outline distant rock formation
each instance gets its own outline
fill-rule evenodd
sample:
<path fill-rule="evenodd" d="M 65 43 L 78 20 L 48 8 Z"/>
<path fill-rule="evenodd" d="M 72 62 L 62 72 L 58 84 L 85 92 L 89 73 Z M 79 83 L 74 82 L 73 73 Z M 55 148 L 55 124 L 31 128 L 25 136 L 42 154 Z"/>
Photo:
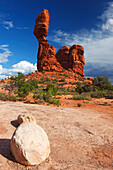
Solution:
<path fill-rule="evenodd" d="M 70 71 L 75 73 L 78 76 L 84 77 L 84 66 L 85 62 L 84 55 L 84 48 L 80 45 L 73 45 L 70 49 L 68 46 L 64 46 L 55 54 L 55 49 L 51 44 L 51 47 L 46 38 L 47 34 L 48 36 L 49 20 L 49 14 L 48 10 L 44 9 L 42 11 L 37 18 L 35 22 L 34 34 L 38 40 L 39 44 L 39 46 L 37 58 L 37 69 L 40 71 L 44 70 L 47 71 L 62 71 L 63 68 Z"/>

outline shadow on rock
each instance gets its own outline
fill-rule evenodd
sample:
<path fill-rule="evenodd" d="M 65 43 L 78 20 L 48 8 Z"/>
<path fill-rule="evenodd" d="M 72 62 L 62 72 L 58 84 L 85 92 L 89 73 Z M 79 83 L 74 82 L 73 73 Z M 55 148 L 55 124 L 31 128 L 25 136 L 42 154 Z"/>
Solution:
<path fill-rule="evenodd" d="M 11 124 L 15 127 L 17 128 L 19 125 L 17 120 L 13 120 L 12 122 L 11 120 Z"/>
<path fill-rule="evenodd" d="M 8 139 L 0 139 L 0 154 L 6 158 L 11 161 L 16 162 L 16 161 L 12 154 L 11 155 L 10 142 L 12 140 Z"/>

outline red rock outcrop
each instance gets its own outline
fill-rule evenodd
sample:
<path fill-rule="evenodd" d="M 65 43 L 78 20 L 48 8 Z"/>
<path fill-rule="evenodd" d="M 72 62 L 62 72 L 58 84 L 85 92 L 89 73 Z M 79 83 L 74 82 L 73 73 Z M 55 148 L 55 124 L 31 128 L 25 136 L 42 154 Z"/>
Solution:
<path fill-rule="evenodd" d="M 84 55 L 84 48 L 80 45 L 73 45 L 70 49 L 68 46 L 64 46 L 55 54 L 55 48 L 51 45 L 49 44 L 47 39 L 46 38 L 47 34 L 48 35 L 49 22 L 49 18 L 50 18 L 48 10 L 44 9 L 42 11 L 37 18 L 35 22 L 34 34 L 36 37 L 39 43 L 39 46 L 37 58 L 37 69 L 40 71 L 44 70 L 47 71 L 62 71 L 63 68 L 70 71 L 75 73 L 78 76 L 84 77 L 84 70 L 83 72 L 85 62 Z"/>
<path fill-rule="evenodd" d="M 80 45 L 74 45 L 70 48 L 67 46 L 60 47 L 62 48 L 57 52 L 56 57 L 57 59 L 60 63 L 64 69 L 74 72 L 77 76 L 81 76 L 84 77 L 84 70 L 83 72 L 85 62 L 84 55 L 84 48 Z"/>
<path fill-rule="evenodd" d="M 37 58 L 38 62 L 37 60 L 37 69 L 40 71 L 44 70 L 47 71 L 62 71 L 62 67 L 58 61 L 57 60 L 55 56 L 55 48 L 51 45 L 50 45 L 46 39 L 47 34 L 48 36 L 49 20 L 49 14 L 48 10 L 43 9 L 42 11 L 37 18 L 35 22 L 34 34 L 38 40 L 39 44 L 39 46 Z"/>
<path fill-rule="evenodd" d="M 46 39 L 45 37 L 48 35 L 49 21 L 49 17 L 50 18 L 48 10 L 44 9 L 43 9 L 41 13 L 40 13 L 36 19 L 35 23 L 34 34 L 38 40 L 39 42 L 43 40 L 47 40 Z"/>
<path fill-rule="evenodd" d="M 56 57 L 58 61 L 62 66 L 64 69 L 68 70 L 69 66 L 68 62 L 69 58 L 69 49 L 71 49 L 67 46 L 63 46 L 63 48 L 62 46 L 60 50 L 58 50 L 57 54 L 56 52 Z"/>

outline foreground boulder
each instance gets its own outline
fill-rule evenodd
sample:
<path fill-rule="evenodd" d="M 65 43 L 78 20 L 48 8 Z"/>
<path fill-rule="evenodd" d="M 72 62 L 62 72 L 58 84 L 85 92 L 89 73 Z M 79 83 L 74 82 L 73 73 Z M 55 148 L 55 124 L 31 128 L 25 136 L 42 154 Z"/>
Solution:
<path fill-rule="evenodd" d="M 20 114 L 19 116 L 18 114 L 17 122 L 18 120 L 18 124 L 20 124 L 27 121 L 29 122 L 33 122 L 36 123 L 36 120 L 34 116 L 30 114 Z"/>
<path fill-rule="evenodd" d="M 16 129 L 11 139 L 11 151 L 16 160 L 17 161 L 22 164 L 25 165 L 37 165 L 41 163 L 43 161 L 49 156 L 50 152 L 50 146 L 48 138 L 45 132 L 41 127 L 34 123 L 28 122 L 24 122 Z"/>

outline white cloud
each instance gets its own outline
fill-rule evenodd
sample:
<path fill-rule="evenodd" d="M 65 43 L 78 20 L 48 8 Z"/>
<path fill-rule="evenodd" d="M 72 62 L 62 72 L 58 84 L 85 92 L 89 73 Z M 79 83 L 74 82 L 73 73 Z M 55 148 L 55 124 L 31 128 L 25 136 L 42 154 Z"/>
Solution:
<path fill-rule="evenodd" d="M 14 26 L 13 21 L 7 21 L 3 20 L 1 16 L 0 17 L 0 23 L 5 29 L 9 30 L 11 28 L 15 28 L 19 30 L 27 30 L 29 28 L 25 26 L 18 27 L 20 26 Z"/>
<path fill-rule="evenodd" d="M 74 44 L 80 44 L 84 47 L 85 51 L 85 53 L 86 67 L 87 67 L 85 71 L 88 73 L 88 69 L 89 70 L 89 73 L 94 72 L 96 72 L 97 74 L 96 70 L 97 68 L 101 70 L 100 71 L 102 70 L 102 66 L 104 68 L 102 72 L 104 75 L 104 72 L 110 73 L 110 68 L 111 70 L 112 76 L 113 74 L 113 32 L 113 2 L 109 3 L 107 8 L 100 17 L 97 18 L 101 19 L 101 23 L 96 31 L 96 29 L 89 30 L 91 31 L 86 30 L 86 31 L 74 34 L 67 33 L 61 30 L 54 31 L 53 35 L 49 36 L 48 35 L 48 39 L 52 41 L 58 43 L 56 44 L 62 46 L 66 45 L 71 46 Z M 90 67 L 90 66 L 91 62 L 92 63 L 94 67 Z M 89 66 L 90 68 L 90 71 L 88 68 Z M 101 62 L 101 67 L 100 65 Z M 99 75 L 99 70 L 98 72 Z"/>
<path fill-rule="evenodd" d="M 108 5 L 108 6 L 101 16 L 98 18 L 102 19 L 103 22 L 102 27 L 103 31 L 106 31 L 113 32 L 113 2 L 109 2 Z"/>
<path fill-rule="evenodd" d="M 13 65 L 11 69 L 7 69 L 2 67 L 2 65 L 0 65 L 0 78 L 7 78 L 9 76 L 13 76 L 17 75 L 18 72 L 22 72 L 23 74 L 32 73 L 30 72 L 35 72 L 36 69 L 37 71 L 36 64 L 33 65 L 33 64 L 27 61 L 21 61 L 18 63 Z"/>
<path fill-rule="evenodd" d="M 13 67 L 12 71 L 17 72 L 21 72 L 26 74 L 30 72 L 34 72 L 36 69 L 36 64 L 34 65 L 31 63 L 27 61 L 20 61 L 20 62 L 12 66 Z"/>
<path fill-rule="evenodd" d="M 0 63 L 4 63 L 8 61 L 8 57 L 11 56 L 12 52 L 8 49 L 8 44 L 4 45 L 0 45 L 0 50 L 4 51 L 1 53 L 0 54 Z"/>
<path fill-rule="evenodd" d="M 9 29 L 14 27 L 13 22 L 11 21 L 3 21 L 3 24 L 4 28 L 8 29 L 9 31 Z"/>

